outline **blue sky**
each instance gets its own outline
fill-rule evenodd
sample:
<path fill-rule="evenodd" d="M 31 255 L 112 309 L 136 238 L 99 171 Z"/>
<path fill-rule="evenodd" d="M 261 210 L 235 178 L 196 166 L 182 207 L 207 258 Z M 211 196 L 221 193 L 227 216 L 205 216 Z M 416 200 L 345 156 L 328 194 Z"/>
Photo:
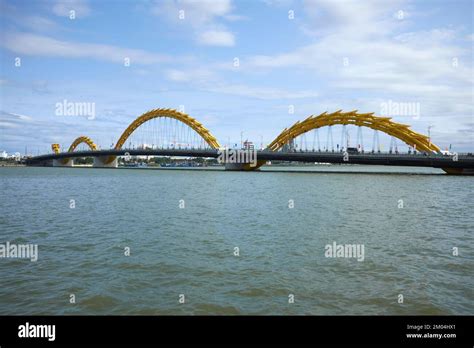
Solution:
<path fill-rule="evenodd" d="M 0 0 L 1 43 L 0 102 L 0 150 L 23 152 L 26 145 L 32 153 L 49 151 L 51 142 L 67 147 L 78 135 L 87 135 L 105 148 L 115 141 L 134 118 L 151 109 L 161 107 L 177 108 L 184 104 L 185 111 L 203 123 L 223 143 L 240 141 L 240 132 L 253 141 L 268 143 L 284 128 L 309 115 L 341 109 L 381 114 L 383 103 L 418 103 L 421 115 L 390 115 L 396 121 L 412 125 L 413 129 L 426 134 L 430 125 L 433 142 L 444 148 L 452 144 L 456 151 L 474 151 L 473 82 L 473 2 L 469 0 L 438 1 L 432 0 L 419 1 L 397 0 L 378 1 L 320 0 L 295 1 L 287 0 L 131 1 L 123 0 L 87 1 L 83 0 L 13 1 Z M 96 103 L 96 118 L 57 116 L 55 104 L 64 101 Z M 21 58 L 21 66 L 15 66 L 15 58 Z M 130 66 L 124 66 L 124 58 L 130 58 Z M 239 67 L 234 66 L 235 57 L 239 59 Z M 75 11 L 75 19 L 70 18 L 71 10 Z M 288 112 L 292 105 L 295 113 Z"/>

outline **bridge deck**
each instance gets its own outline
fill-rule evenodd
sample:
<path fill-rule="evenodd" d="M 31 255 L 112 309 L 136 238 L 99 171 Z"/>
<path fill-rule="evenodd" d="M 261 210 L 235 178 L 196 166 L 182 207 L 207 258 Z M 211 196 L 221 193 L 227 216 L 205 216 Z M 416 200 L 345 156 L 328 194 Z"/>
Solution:
<path fill-rule="evenodd" d="M 257 151 L 257 159 L 267 161 L 288 161 L 305 162 L 338 163 L 376 165 L 409 166 L 444 168 L 453 168 L 474 169 L 474 156 L 470 154 L 451 156 L 436 154 L 397 154 L 375 153 L 365 153 L 349 154 L 345 157 L 343 153 L 339 152 L 276 152 L 265 150 Z M 185 157 L 194 157 L 217 158 L 219 155 L 219 151 L 214 149 L 166 149 L 144 150 L 125 150 L 106 150 L 67 152 L 56 154 L 49 154 L 33 157 L 28 160 L 27 164 L 34 165 L 47 161 L 55 159 L 86 157 L 121 156 L 127 155 L 134 156 L 162 156 Z"/>

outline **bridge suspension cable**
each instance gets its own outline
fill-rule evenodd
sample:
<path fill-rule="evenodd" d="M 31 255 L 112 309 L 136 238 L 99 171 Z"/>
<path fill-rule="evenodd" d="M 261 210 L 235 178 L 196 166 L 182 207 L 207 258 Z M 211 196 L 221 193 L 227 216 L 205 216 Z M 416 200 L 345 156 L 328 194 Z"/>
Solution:
<path fill-rule="evenodd" d="M 333 136 L 332 133 L 332 126 L 329 126 L 328 128 L 328 132 L 326 146 L 326 151 L 329 151 L 329 140 L 330 138 L 331 147 L 331 151 L 334 152 Z"/>
<path fill-rule="evenodd" d="M 332 125 L 352 125 L 374 129 L 376 131 L 380 131 L 401 140 L 409 146 L 415 148 L 420 151 L 433 152 L 441 152 L 440 148 L 429 141 L 429 137 L 411 130 L 408 125 L 393 122 L 390 117 L 382 117 L 376 116 L 372 113 L 358 113 L 357 110 L 342 113 L 342 109 L 332 113 L 325 112 L 317 116 L 311 115 L 304 120 L 296 122 L 293 126 L 284 130 L 269 144 L 268 149 L 275 151 L 281 149 L 283 145 L 302 134 L 314 129 L 320 128 L 326 126 L 328 127 L 328 136 L 326 140 L 326 151 L 329 151 L 329 142 L 331 142 L 331 149 L 334 149 L 332 138 Z M 378 133 L 374 134 L 373 150 L 375 151 L 375 143 L 378 138 Z M 380 151 L 380 142 L 378 142 L 377 151 Z"/>
<path fill-rule="evenodd" d="M 137 147 L 148 148 L 212 148 L 216 149 L 220 148 L 220 144 L 210 131 L 195 119 L 186 114 L 173 109 L 164 109 L 160 108 L 149 111 L 136 118 L 125 130 L 118 140 L 114 148 L 116 150 L 121 149 L 126 146 L 127 140 L 129 144 L 128 148 L 132 148 L 135 144 Z M 116 158 L 113 156 L 109 156 L 105 163 L 110 163 Z"/>
<path fill-rule="evenodd" d="M 360 151 L 363 152 L 364 152 L 363 135 L 362 129 L 361 126 L 358 126 L 357 131 L 357 144 L 359 148 L 360 146 Z"/>

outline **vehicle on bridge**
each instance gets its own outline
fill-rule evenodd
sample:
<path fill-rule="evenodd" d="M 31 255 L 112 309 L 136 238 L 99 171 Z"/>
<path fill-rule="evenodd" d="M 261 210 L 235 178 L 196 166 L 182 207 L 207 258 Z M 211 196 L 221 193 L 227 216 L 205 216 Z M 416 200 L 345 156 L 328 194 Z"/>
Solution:
<path fill-rule="evenodd" d="M 347 150 L 346 150 L 348 154 L 357 154 L 359 153 L 359 149 L 355 147 L 347 147 Z"/>

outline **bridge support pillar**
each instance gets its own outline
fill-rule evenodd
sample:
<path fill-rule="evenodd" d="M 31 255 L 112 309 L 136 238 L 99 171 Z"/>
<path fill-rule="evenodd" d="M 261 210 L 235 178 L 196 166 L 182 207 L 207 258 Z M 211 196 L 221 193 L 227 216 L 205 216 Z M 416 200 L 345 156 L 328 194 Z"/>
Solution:
<path fill-rule="evenodd" d="M 224 167 L 226 171 L 253 171 L 258 170 L 261 166 L 265 164 L 265 161 L 261 160 L 258 160 L 255 166 L 253 166 L 249 163 L 225 163 Z"/>
<path fill-rule="evenodd" d="M 240 171 L 244 170 L 243 168 L 243 164 L 229 163 L 225 163 L 224 166 L 225 170 L 228 171 Z"/>
<path fill-rule="evenodd" d="M 55 159 L 53 159 L 53 167 L 73 167 L 74 165 L 74 163 L 72 159 L 67 159 L 67 162 L 64 163 L 63 160 Z"/>
<path fill-rule="evenodd" d="M 93 167 L 98 168 L 117 168 L 118 166 L 118 158 L 116 157 L 112 162 L 108 163 L 105 162 L 108 160 L 109 156 L 101 156 L 99 157 L 94 157 Z"/>
<path fill-rule="evenodd" d="M 474 175 L 474 169 L 472 168 L 442 168 L 447 174 L 454 175 Z"/>

